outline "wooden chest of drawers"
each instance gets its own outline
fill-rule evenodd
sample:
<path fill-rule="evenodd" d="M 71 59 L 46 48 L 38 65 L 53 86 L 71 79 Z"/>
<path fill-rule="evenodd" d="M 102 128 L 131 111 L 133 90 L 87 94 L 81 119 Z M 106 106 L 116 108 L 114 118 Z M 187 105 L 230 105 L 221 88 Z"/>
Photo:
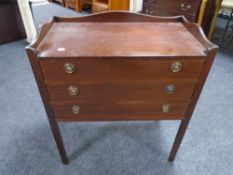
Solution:
<path fill-rule="evenodd" d="M 74 121 L 151 120 L 181 120 L 181 125 L 176 137 L 169 159 L 173 160 L 178 149 L 207 76 L 218 48 L 207 40 L 197 25 L 188 23 L 183 17 L 171 18 L 159 18 L 125 12 L 109 12 L 77 18 L 66 18 L 54 17 L 53 21 L 44 25 L 36 42 L 26 48 L 48 117 L 63 163 L 69 163 L 64 147 L 58 125 L 58 121 Z"/>
<path fill-rule="evenodd" d="M 159 16 L 176 16 L 183 15 L 189 20 L 193 22 L 197 21 L 198 16 L 200 7 L 202 0 L 144 0 L 143 3 L 143 13 Z"/>

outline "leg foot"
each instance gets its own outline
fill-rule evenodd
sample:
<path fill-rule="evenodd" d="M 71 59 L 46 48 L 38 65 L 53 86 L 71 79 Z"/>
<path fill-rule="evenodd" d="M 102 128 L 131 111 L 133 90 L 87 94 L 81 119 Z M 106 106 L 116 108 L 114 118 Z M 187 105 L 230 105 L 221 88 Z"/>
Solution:
<path fill-rule="evenodd" d="M 65 150 L 64 144 L 62 138 L 58 124 L 55 120 L 50 119 L 49 122 L 50 120 L 51 131 L 52 129 L 53 136 L 55 140 L 59 153 L 63 164 L 69 164 L 69 160 Z"/>
<path fill-rule="evenodd" d="M 190 120 L 190 118 L 189 118 L 182 120 L 178 131 L 174 142 L 169 156 L 168 161 L 170 162 L 174 161 L 176 154 L 179 148 L 183 138 L 189 122 Z"/>

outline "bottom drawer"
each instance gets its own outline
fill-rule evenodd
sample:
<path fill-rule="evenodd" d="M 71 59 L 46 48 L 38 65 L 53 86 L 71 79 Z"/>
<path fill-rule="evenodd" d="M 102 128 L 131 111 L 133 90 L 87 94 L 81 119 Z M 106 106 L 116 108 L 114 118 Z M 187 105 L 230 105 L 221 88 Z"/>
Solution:
<path fill-rule="evenodd" d="M 186 109 L 187 109 L 189 102 L 169 103 L 160 103 L 156 104 L 147 102 L 136 102 L 132 101 L 124 102 L 119 102 L 116 104 L 104 102 L 100 100 L 100 104 L 87 104 L 83 103 L 79 104 L 69 103 L 54 103 L 52 104 L 56 120 L 61 121 L 92 121 L 125 120 L 159 120 L 174 119 L 178 120 L 184 118 Z"/>

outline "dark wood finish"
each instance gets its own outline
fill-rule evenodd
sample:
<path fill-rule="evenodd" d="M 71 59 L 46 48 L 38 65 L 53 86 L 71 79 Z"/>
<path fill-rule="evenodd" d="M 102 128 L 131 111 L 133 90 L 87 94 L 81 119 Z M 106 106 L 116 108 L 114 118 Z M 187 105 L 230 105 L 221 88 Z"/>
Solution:
<path fill-rule="evenodd" d="M 103 98 L 103 96 L 111 96 L 111 99 L 107 99 L 103 102 L 110 103 L 108 102 L 135 101 L 139 101 L 139 100 L 155 102 L 159 99 L 169 101 L 174 101 L 187 100 L 191 99 L 196 84 L 196 80 L 186 80 L 145 80 L 137 81 L 133 80 L 115 81 L 95 81 L 83 82 L 75 81 L 64 83 L 66 82 L 50 82 L 46 83 L 47 87 L 50 97 L 51 102 L 87 102 L 91 101 L 91 102 L 96 104 L 100 103 L 99 99 Z M 80 91 L 78 95 L 71 95 L 67 92 L 70 85 L 77 86 Z M 167 92 L 166 87 L 171 84 L 175 85 L 175 91 L 172 93 Z"/>
<path fill-rule="evenodd" d="M 27 48 L 28 54 L 45 107 L 47 112 L 51 127 L 63 161 L 67 164 L 68 160 L 57 123 L 60 121 L 70 122 L 68 121 L 137 120 L 181 120 L 181 124 L 172 148 L 169 158 L 170 161 L 174 160 L 177 151 L 180 145 L 185 132 L 206 79 L 218 47 L 214 45 L 207 40 L 199 26 L 193 23 L 190 23 L 182 17 L 162 18 L 124 12 L 109 12 L 77 18 L 62 18 L 56 17 L 49 23 L 45 24 L 42 28 L 37 41 Z M 80 90 L 78 94 L 73 95 L 68 93 L 67 89 L 70 85 L 77 86 Z M 169 94 L 165 89 L 167 84 L 174 84 L 176 88 L 173 93 Z M 175 63 L 178 63 L 176 68 L 181 65 L 180 71 L 176 72 L 170 66 Z M 64 65 L 68 63 L 72 64 L 69 70 L 64 72 Z M 69 31 L 69 35 L 65 34 Z"/>
<path fill-rule="evenodd" d="M 183 138 L 186 130 L 190 121 L 191 117 L 193 113 L 199 97 L 202 89 L 203 87 L 210 70 L 211 67 L 215 56 L 217 52 L 217 47 L 215 46 L 210 46 L 210 48 L 207 52 L 207 58 L 201 74 L 200 78 L 193 95 L 193 99 L 189 105 L 190 106 L 187 111 L 185 115 L 186 115 L 186 118 L 182 120 L 178 131 L 174 142 L 168 159 L 169 161 L 173 161 L 175 157 Z"/>
<path fill-rule="evenodd" d="M 200 73 L 204 59 L 182 59 L 181 60 L 179 56 L 175 61 L 172 57 L 171 59 L 166 58 L 157 60 L 145 59 L 124 59 L 120 58 L 116 59 L 91 58 L 83 58 L 69 59 L 71 58 L 64 59 L 52 58 L 48 59 L 44 59 L 40 61 L 41 67 L 44 74 L 44 78 L 46 82 L 55 81 L 72 82 L 76 81 L 80 82 L 97 81 L 110 81 L 139 80 L 143 80 L 166 79 L 197 79 Z M 66 62 L 71 63 L 76 67 L 76 71 L 72 74 L 65 73 L 63 67 Z M 171 64 L 176 61 L 179 61 L 182 65 L 182 71 L 175 73 L 173 73 L 170 69 Z"/>
<path fill-rule="evenodd" d="M 158 16 L 171 16 L 184 15 L 189 21 L 194 22 L 198 22 L 198 18 L 202 0 L 144 0 L 143 3 L 143 8 L 142 12 L 146 14 Z M 218 0 L 208 0 L 206 8 L 203 17 L 204 15 L 201 25 L 206 35 L 207 36 L 210 30 L 211 24 L 214 16 L 216 5 L 216 1 Z M 182 7 L 182 4 L 184 4 L 184 7 Z M 190 8 L 186 8 L 189 6 L 190 4 Z"/>
<path fill-rule="evenodd" d="M 216 8 L 217 8 L 216 5 L 218 0 L 208 0 L 207 3 L 207 4 L 204 15 L 203 20 L 201 25 L 205 34 L 208 36 L 207 34 L 209 33 L 211 26 L 213 18 L 215 14 Z"/>
<path fill-rule="evenodd" d="M 18 5 L 16 0 L 10 0 L 12 1 L 7 0 L 4 0 L 0 1 L 0 19 L 1 23 L 0 32 L 0 44 L 6 43 L 12 41 L 18 40 L 21 39 L 26 38 L 26 34 L 25 31 L 21 17 L 19 10 Z"/>
<path fill-rule="evenodd" d="M 63 23 L 57 23 L 56 26 L 51 29 L 51 34 L 46 37 L 39 45 L 38 50 L 40 53 L 40 57 L 68 57 L 75 55 L 78 57 L 115 57 L 119 56 L 124 57 L 136 57 L 140 60 L 140 56 L 146 57 L 153 57 L 156 53 L 156 56 L 177 56 L 182 57 L 186 56 L 188 57 L 192 56 L 196 57 L 205 56 L 201 44 L 196 40 L 194 40 L 192 34 L 189 33 L 182 23 L 177 23 L 170 28 L 170 23 L 145 23 L 142 25 L 139 23 L 115 23 L 110 25 L 106 23 L 99 25 L 99 23 L 79 23 L 65 22 Z M 167 39 L 162 42 L 157 39 L 158 33 Z M 83 40 L 77 45 L 76 40 Z M 174 35 L 170 35 L 175 31 L 179 31 Z M 65 34 L 69 31 L 69 35 Z M 107 39 L 111 36 L 111 40 Z M 145 40 L 141 39 L 145 36 Z M 58 50 L 62 47 L 62 51 Z M 126 32 L 128 31 L 134 31 L 132 32 Z M 64 43 L 70 43 L 65 45 Z M 88 52 L 85 48 L 88 48 Z M 85 39 L 82 37 L 85 36 Z"/>
<path fill-rule="evenodd" d="M 144 3 L 149 4 L 154 6 L 158 6 L 165 9 L 172 11 L 177 11 L 183 13 L 184 13 L 192 15 L 196 15 L 200 7 L 201 0 L 144 0 Z M 190 7 L 187 6 L 190 5 Z"/>
<path fill-rule="evenodd" d="M 187 128 L 190 121 L 199 97 L 208 75 L 210 70 L 216 54 L 218 50 L 218 46 L 217 46 L 213 44 L 208 40 L 204 34 L 204 32 L 199 28 L 197 24 L 192 24 L 192 28 L 190 25 L 189 27 L 187 23 L 185 25 L 188 30 L 193 33 L 193 34 L 202 44 L 206 49 L 205 53 L 207 54 L 207 57 L 204 64 L 200 77 L 192 97 L 193 100 L 190 103 L 185 115 L 186 115 L 186 119 L 182 120 L 176 136 L 173 145 L 168 159 L 169 161 L 173 161 L 179 148 Z"/>
<path fill-rule="evenodd" d="M 38 53 L 35 49 L 28 47 L 27 48 L 27 53 L 29 58 L 30 64 L 31 62 L 33 72 L 38 85 L 39 92 L 40 92 L 43 103 L 48 116 L 49 122 L 53 135 L 54 138 L 58 148 L 62 161 L 64 164 L 68 164 L 69 162 L 65 149 L 62 139 L 60 131 L 58 124 L 55 119 L 53 110 L 52 109 L 51 105 L 49 102 L 49 95 L 46 88 L 45 84 L 42 82 L 44 82 L 43 75 L 41 72 L 39 61 L 36 56 Z"/>
<path fill-rule="evenodd" d="M 210 35 L 211 37 L 211 30 L 210 32 L 212 25 L 214 25 L 215 23 L 213 24 L 213 20 L 216 12 L 218 14 L 217 8 L 218 9 L 219 7 L 217 6 L 221 6 L 223 0 L 207 0 L 207 3 L 204 15 L 203 20 L 201 25 L 206 35 L 207 36 L 211 38 Z"/>
<path fill-rule="evenodd" d="M 183 15 L 190 21 L 197 21 L 197 15 L 193 15 L 183 12 L 182 11 L 178 13 L 176 10 L 168 10 L 164 9 L 164 7 L 157 6 L 153 6 L 150 4 L 144 3 L 143 6 L 143 8 L 142 12 L 146 14 L 158 16 L 172 16 Z"/>
<path fill-rule="evenodd" d="M 165 16 L 172 16 L 183 15 L 188 19 L 191 21 L 195 22 L 197 21 L 200 8 L 202 0 L 144 0 L 143 3 L 143 13 L 150 14 L 148 15 Z"/>
<path fill-rule="evenodd" d="M 73 103 L 75 102 L 65 103 L 52 103 L 56 119 L 60 121 L 113 121 L 136 120 L 179 120 L 184 119 L 185 112 L 189 102 L 180 102 L 175 103 L 167 101 L 162 101 L 159 103 L 149 101 L 149 102 L 132 101 L 132 102 L 128 101 L 124 102 L 124 101 L 116 103 L 108 102 L 107 103 L 102 101 L 98 104 L 93 104 L 89 101 L 88 103 L 83 102 Z M 168 103 L 171 105 L 171 111 L 168 113 L 163 113 L 161 110 L 161 105 Z M 80 106 L 81 110 L 80 114 L 72 114 L 72 106 L 76 104 Z"/>

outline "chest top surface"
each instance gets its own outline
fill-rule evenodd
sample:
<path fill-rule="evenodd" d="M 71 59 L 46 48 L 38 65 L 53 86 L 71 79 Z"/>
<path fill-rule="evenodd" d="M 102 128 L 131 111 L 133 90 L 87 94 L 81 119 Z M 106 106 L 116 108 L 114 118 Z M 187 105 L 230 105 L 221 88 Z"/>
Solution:
<path fill-rule="evenodd" d="M 68 18 L 64 17 L 54 17 L 52 21 L 44 24 L 41 28 L 37 40 L 28 47 L 33 50 L 39 59 L 54 58 L 79 57 L 100 57 L 107 58 L 111 57 L 132 58 L 136 57 L 138 58 L 179 57 L 185 58 L 190 57 L 206 57 L 207 49 L 215 46 L 207 40 L 200 27 L 193 23 L 189 23 L 183 16 L 171 17 L 157 17 L 134 13 L 114 11 L 115 12 L 109 12 L 90 15 L 79 17 Z"/>
<path fill-rule="evenodd" d="M 120 22 L 54 22 L 46 33 L 44 37 L 38 45 L 37 49 L 41 58 L 46 57 L 122 57 L 129 57 L 136 56 L 134 57 L 161 56 L 204 56 L 204 48 L 200 42 L 195 37 L 184 25 L 182 22 L 134 22 L 132 23 Z"/>

